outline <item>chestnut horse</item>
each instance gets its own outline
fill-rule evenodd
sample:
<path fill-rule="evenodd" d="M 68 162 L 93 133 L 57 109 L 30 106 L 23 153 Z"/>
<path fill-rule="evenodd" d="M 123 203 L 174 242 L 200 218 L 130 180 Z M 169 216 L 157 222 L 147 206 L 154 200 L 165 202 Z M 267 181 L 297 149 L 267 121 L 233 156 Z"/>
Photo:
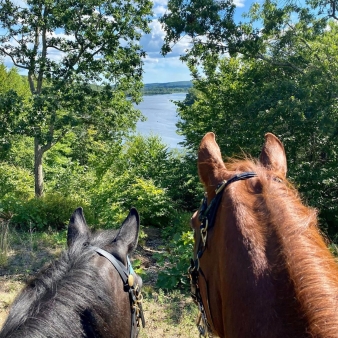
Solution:
<path fill-rule="evenodd" d="M 6 321 L 0 333 L 0 338 L 65 338 L 69 337 L 94 338 L 133 338 L 137 336 L 139 325 L 144 323 L 141 301 L 140 288 L 142 284 L 141 278 L 135 274 L 130 264 L 128 256 L 136 247 L 139 233 L 139 216 L 136 209 L 132 209 L 119 230 L 107 230 L 95 233 L 91 233 L 86 223 L 83 213 L 82 208 L 77 208 L 71 217 L 69 225 L 67 238 L 68 248 L 59 259 L 43 270 L 33 279 L 26 286 L 13 303 Z"/>
<path fill-rule="evenodd" d="M 323 338 L 338 337 L 338 269 L 334 258 L 329 251 L 318 229 L 316 211 L 304 205 L 295 189 L 286 179 L 287 163 L 284 148 L 280 140 L 271 133 L 267 133 L 259 160 L 234 160 L 224 163 L 213 133 L 207 133 L 202 140 L 198 152 L 198 168 L 200 178 L 205 188 L 206 196 L 199 211 L 194 214 L 191 220 L 195 239 L 194 258 L 190 271 L 193 295 L 200 308 L 203 323 L 198 326 L 202 335 L 207 335 L 208 331 L 221 337 L 232 338 L 300 338 L 310 337 Z"/>

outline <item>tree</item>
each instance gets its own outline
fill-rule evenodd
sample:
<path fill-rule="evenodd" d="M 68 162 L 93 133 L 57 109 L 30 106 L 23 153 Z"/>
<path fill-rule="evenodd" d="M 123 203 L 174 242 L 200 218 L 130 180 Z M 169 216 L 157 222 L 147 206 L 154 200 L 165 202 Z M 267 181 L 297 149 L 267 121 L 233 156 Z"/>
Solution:
<path fill-rule="evenodd" d="M 118 138 L 128 129 L 134 127 L 140 113 L 134 109 L 132 103 L 141 100 L 142 59 L 145 55 L 138 42 L 143 32 L 148 32 L 149 15 L 151 11 L 150 0 L 98 1 L 49 1 L 29 0 L 25 7 L 8 0 L 0 0 L 0 28 L 5 32 L 0 38 L 0 55 L 10 59 L 13 65 L 26 72 L 32 96 L 28 103 L 17 93 L 10 92 L 0 98 L 0 113 L 8 119 L 1 130 L 3 134 L 20 134 L 34 137 L 34 155 L 35 193 L 37 197 L 43 195 L 43 177 L 42 166 L 44 153 L 64 137 L 68 131 L 81 128 L 85 125 L 98 131 L 101 137 Z"/>
<path fill-rule="evenodd" d="M 224 155 L 231 156 L 242 151 L 258 155 L 263 135 L 268 131 L 273 132 L 281 138 L 286 146 L 289 162 L 289 175 L 306 198 L 308 202 L 319 209 L 323 227 L 333 236 L 337 233 L 338 225 L 337 208 L 338 184 L 337 176 L 338 148 L 338 108 L 337 104 L 338 88 L 337 47 L 338 27 L 332 10 L 326 15 L 316 16 L 315 10 L 310 6 L 301 7 L 291 3 L 279 7 L 275 2 L 268 0 L 261 5 L 253 5 L 246 23 L 239 23 L 234 26 L 225 26 L 224 12 L 218 12 L 220 2 L 204 7 L 206 18 L 219 16 L 209 27 L 199 25 L 199 31 L 186 20 L 180 21 L 188 12 L 186 7 L 175 12 L 174 7 L 164 20 L 168 33 L 165 48 L 170 47 L 168 43 L 175 43 L 178 33 L 191 35 L 194 44 L 189 52 L 183 57 L 188 63 L 194 78 L 194 91 L 186 102 L 178 103 L 181 120 L 177 125 L 186 139 L 186 146 L 190 149 L 196 149 L 202 136 L 208 131 L 214 131 L 219 137 L 219 144 Z M 254 27 L 259 21 L 260 31 L 257 35 Z M 194 7 L 195 0 L 183 3 Z M 177 2 L 171 1 L 172 6 L 177 6 Z"/>
<path fill-rule="evenodd" d="M 2 105 L 10 99 L 18 95 L 22 98 L 27 100 L 30 96 L 30 92 L 28 84 L 22 76 L 20 76 L 16 68 L 9 69 L 8 71 L 4 64 L 0 64 L 0 101 Z M 11 116 L 2 114 L 0 117 L 0 159 L 6 158 L 8 152 L 11 147 L 12 143 L 11 135 L 10 131 L 12 130 L 9 122 L 11 120 Z"/>

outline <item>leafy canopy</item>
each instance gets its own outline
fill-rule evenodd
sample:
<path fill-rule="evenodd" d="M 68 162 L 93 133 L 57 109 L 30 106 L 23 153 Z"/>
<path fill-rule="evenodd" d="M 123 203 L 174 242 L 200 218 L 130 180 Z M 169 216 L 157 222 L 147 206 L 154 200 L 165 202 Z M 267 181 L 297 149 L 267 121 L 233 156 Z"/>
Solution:
<path fill-rule="evenodd" d="M 319 209 L 323 227 L 333 238 L 338 230 L 338 209 L 337 205 L 338 187 L 337 157 L 338 143 L 338 117 L 337 96 L 338 92 L 337 45 L 338 27 L 333 4 L 322 2 L 309 2 L 301 5 L 289 2 L 281 6 L 276 1 L 265 0 L 262 5 L 254 4 L 244 22 L 233 24 L 233 4 L 215 1 L 192 1 L 179 2 L 170 0 L 171 12 L 162 17 L 167 33 L 163 51 L 185 33 L 192 38 L 193 46 L 182 58 L 187 61 L 194 79 L 194 87 L 184 102 L 178 103 L 181 120 L 178 124 L 179 131 L 186 137 L 186 145 L 192 152 L 196 150 L 203 135 L 209 131 L 215 131 L 223 154 L 230 156 L 244 152 L 257 156 L 265 133 L 269 131 L 279 136 L 284 142 L 288 157 L 289 174 L 309 203 Z M 200 6 L 202 13 L 198 17 L 211 25 L 195 25 L 186 18 L 194 6 Z"/>
<path fill-rule="evenodd" d="M 133 128 L 141 113 L 133 107 L 133 102 L 139 102 L 141 98 L 143 58 L 145 54 L 139 43 L 142 32 L 149 32 L 148 26 L 152 3 L 148 0 L 104 1 L 99 0 L 91 1 L 48 1 L 30 0 L 25 4 L 7 0 L 0 0 L 0 29 L 5 33 L 0 36 L 0 56 L 10 59 L 12 64 L 26 73 L 31 95 L 30 99 L 26 100 L 17 92 L 7 92 L 0 96 L 0 115 L 9 117 L 0 128 L 1 135 L 18 134 L 34 137 L 35 151 L 35 180 L 37 197 L 43 193 L 42 155 L 64 137 L 66 133 L 73 129 L 87 127 L 94 129 L 101 134 L 103 138 L 117 138 L 124 134 L 129 128 Z"/>

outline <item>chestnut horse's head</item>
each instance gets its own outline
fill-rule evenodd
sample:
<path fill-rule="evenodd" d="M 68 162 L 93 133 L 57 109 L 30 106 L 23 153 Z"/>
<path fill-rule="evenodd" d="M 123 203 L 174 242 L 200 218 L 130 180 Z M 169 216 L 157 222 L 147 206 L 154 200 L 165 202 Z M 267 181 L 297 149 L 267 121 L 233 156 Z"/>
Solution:
<path fill-rule="evenodd" d="M 213 133 L 208 133 L 203 137 L 198 154 L 198 168 L 200 178 L 205 188 L 206 196 L 199 211 L 194 214 L 191 220 L 195 240 L 194 259 L 191 269 L 192 290 L 205 321 L 199 327 L 202 332 L 207 328 L 221 337 L 241 338 L 252 337 L 324 337 L 338 337 L 338 270 L 335 262 L 318 230 L 315 211 L 303 205 L 296 191 L 286 179 L 287 165 L 284 147 L 278 138 L 269 132 L 266 136 L 259 160 L 232 160 L 225 164 Z"/>

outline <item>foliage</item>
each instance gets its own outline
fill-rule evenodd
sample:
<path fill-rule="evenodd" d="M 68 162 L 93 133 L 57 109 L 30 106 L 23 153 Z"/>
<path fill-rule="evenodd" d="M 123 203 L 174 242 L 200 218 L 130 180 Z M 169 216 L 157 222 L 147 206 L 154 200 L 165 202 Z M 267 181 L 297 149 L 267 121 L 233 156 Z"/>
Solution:
<path fill-rule="evenodd" d="M 177 215 L 176 222 L 173 228 L 168 228 L 164 229 L 163 235 L 167 236 L 168 243 L 165 247 L 165 252 L 162 254 L 155 254 L 158 263 L 165 268 L 158 274 L 157 287 L 165 289 L 173 289 L 177 287 L 181 287 L 185 285 L 189 282 L 187 274 L 187 270 L 189 266 L 190 259 L 193 252 L 193 233 L 191 229 L 187 231 L 188 218 L 190 218 L 191 214 L 189 213 Z"/>
<path fill-rule="evenodd" d="M 174 209 L 192 210 L 197 207 L 202 194 L 202 188 L 198 181 L 196 164 L 193 161 L 194 156 L 178 151 L 169 151 L 158 136 L 152 135 L 145 137 L 141 135 L 131 135 L 119 150 L 113 145 L 110 152 L 97 164 L 100 178 L 108 169 L 115 173 L 118 177 L 121 172 L 128 171 L 131 176 L 140 177 L 146 180 L 152 180 L 155 186 L 165 190 L 166 195 L 171 199 Z"/>
<path fill-rule="evenodd" d="M 145 137 L 138 135 L 132 138 L 126 145 L 124 163 L 128 163 L 128 171 L 132 170 L 136 176 L 141 176 L 147 179 L 152 179 L 156 185 L 166 190 L 167 195 L 174 203 L 175 209 L 181 210 L 194 210 L 198 205 L 202 191 L 197 174 L 197 167 L 193 162 L 196 157 L 184 152 L 173 150 L 169 152 L 158 136 L 153 136 Z"/>
<path fill-rule="evenodd" d="M 166 147 L 157 136 L 144 137 L 140 135 L 131 136 L 122 145 L 118 142 L 106 142 L 95 140 L 95 134 L 86 133 L 87 137 L 80 142 L 83 148 L 71 147 L 77 139 L 76 133 L 69 133 L 65 138 L 63 143 L 58 144 L 49 151 L 45 158 L 45 179 L 47 183 L 46 197 L 39 202 L 32 198 L 34 193 L 30 188 L 33 181 L 32 166 L 28 170 L 21 168 L 27 166 L 26 146 L 31 140 L 24 137 L 12 148 L 7 157 L 9 161 L 0 163 L 0 185 L 2 194 L 0 198 L 0 207 L 7 212 L 14 213 L 13 222 L 19 226 L 26 229 L 30 226 L 39 230 L 62 228 L 72 212 L 77 206 L 84 205 L 87 209 L 87 213 L 95 215 L 90 218 L 93 226 L 104 226 L 119 225 L 131 207 L 136 207 L 141 215 L 141 221 L 143 225 L 153 225 L 165 228 L 172 224 L 176 209 L 195 209 L 202 193 L 201 188 L 197 181 L 197 174 L 189 172 L 196 169 L 194 165 L 192 169 L 185 165 L 185 155 L 168 151 Z M 59 204 L 64 211 L 60 213 L 59 207 L 52 203 Z M 6 164 L 12 161 L 15 165 Z"/>
<path fill-rule="evenodd" d="M 4 211 L 9 210 L 14 214 L 11 220 L 11 224 L 16 226 L 21 229 L 26 230 L 34 229 L 40 231 L 44 231 L 50 229 L 57 230 L 61 230 L 65 228 L 66 224 L 68 224 L 70 216 L 79 205 L 84 207 L 85 214 L 89 224 L 93 224 L 95 222 L 90 210 L 86 208 L 86 204 L 82 201 L 70 198 L 67 198 L 58 194 L 47 194 L 42 198 L 38 199 L 36 198 L 32 198 L 26 201 L 14 200 L 6 197 L 1 203 Z"/>
<path fill-rule="evenodd" d="M 12 68 L 8 70 L 5 66 L 4 64 L 0 64 L 0 85 L 1 83 L 0 92 L 1 94 L 6 93 L 10 91 L 12 91 L 16 93 L 21 97 L 28 99 L 30 96 L 30 91 L 29 86 L 25 77 L 22 77 L 18 72 L 17 68 Z"/>
<path fill-rule="evenodd" d="M 27 79 L 31 93 L 31 100 L 24 100 L 18 91 L 8 91 L 0 96 L 0 115 L 11 117 L 0 130 L 2 137 L 19 134 L 34 137 L 35 169 L 35 194 L 40 197 L 43 192 L 42 160 L 44 153 L 60 141 L 69 130 L 83 126 L 94 128 L 106 138 L 118 138 L 127 130 L 134 127 L 140 113 L 133 107 L 133 103 L 141 100 L 142 58 L 146 55 L 139 44 L 142 32 L 149 32 L 148 24 L 151 11 L 151 2 L 147 0 L 129 0 L 125 2 L 107 1 L 90 2 L 85 0 L 74 2 L 64 1 L 43 3 L 33 0 L 23 6 L 10 1 L 0 1 L 0 28 L 5 32 L 0 39 L 0 56 L 9 57 L 14 65 L 27 72 Z M 57 60 L 54 56 L 55 51 L 61 54 L 61 58 Z"/>
<path fill-rule="evenodd" d="M 9 195 L 13 197 L 26 199 L 25 198 L 32 197 L 33 193 L 31 189 L 32 183 L 34 179 L 31 173 L 27 170 L 23 168 L 0 162 L 0 201 L 4 198 Z"/>
<path fill-rule="evenodd" d="M 131 137 L 127 141 L 122 150 L 122 162 L 126 165 L 124 170 L 132 171 L 137 176 L 147 179 L 152 179 L 157 185 L 162 186 L 162 181 L 168 171 L 168 155 L 167 146 L 163 144 L 159 136 L 153 135 L 146 137 L 139 134 Z"/>
<path fill-rule="evenodd" d="M 96 211 L 96 216 L 100 223 L 108 227 L 119 225 L 131 207 L 136 207 L 140 214 L 142 224 L 147 225 L 151 225 L 161 227 L 165 226 L 169 221 L 172 210 L 172 205 L 170 200 L 167 196 L 165 190 L 155 186 L 152 180 L 148 180 L 130 175 L 127 171 L 117 177 L 111 172 L 107 172 L 99 184 L 95 189 L 93 196 L 96 196 L 92 201 L 92 208 Z"/>
<path fill-rule="evenodd" d="M 169 263 L 169 267 L 168 267 L 159 273 L 157 281 L 157 287 L 167 289 L 173 289 L 183 285 L 185 285 L 189 282 L 187 274 L 187 270 L 189 266 L 189 262 L 193 251 L 193 239 L 192 232 L 190 231 L 179 234 L 175 234 L 173 238 L 170 242 L 166 249 L 165 254 L 157 254 L 156 257 L 158 259 L 158 263 L 162 266 Z"/>
<path fill-rule="evenodd" d="M 28 100 L 30 96 L 30 92 L 28 84 L 22 76 L 20 76 L 16 68 L 12 68 L 8 71 L 4 64 L 0 63 L 0 107 L 8 104 L 14 106 L 18 106 L 15 108 L 19 108 L 21 106 L 20 101 L 21 103 L 20 97 L 23 100 Z M 7 111 L 6 114 L 0 114 L 0 157 L 1 159 L 5 157 L 7 153 L 11 148 L 16 139 L 11 135 L 14 131 L 14 124 L 17 123 L 17 117 L 12 113 Z"/>
<path fill-rule="evenodd" d="M 300 5 L 289 3 L 279 6 L 275 1 L 266 0 L 262 5 L 254 4 L 245 22 L 232 25 L 233 15 L 230 3 L 206 0 L 199 4 L 194 1 L 181 2 L 169 1 L 172 11 L 163 17 L 167 32 L 166 43 L 175 42 L 177 37 L 184 32 L 193 38 L 194 46 L 184 57 L 190 68 L 194 81 L 194 87 L 184 102 L 178 103 L 181 120 L 177 126 L 186 139 L 185 145 L 191 151 L 195 152 L 205 132 L 212 131 L 216 134 L 222 153 L 228 157 L 243 152 L 258 156 L 265 132 L 272 132 L 281 138 L 286 148 L 288 158 L 289 176 L 304 196 L 307 202 L 320 210 L 321 225 L 333 238 L 338 229 L 337 207 L 338 185 L 337 159 L 338 111 L 337 100 L 338 86 L 337 50 L 338 24 L 322 14 L 317 16 L 315 10 L 330 8 L 330 4 L 307 3 Z M 199 22 L 186 20 L 195 6 L 200 6 Z M 209 20 L 213 20 L 210 28 L 200 23 Z M 221 12 L 219 6 L 228 6 Z M 259 34 L 253 29 L 260 26 Z M 196 66 L 199 61 L 202 67 Z"/>
<path fill-rule="evenodd" d="M 163 186 L 167 187 L 169 196 L 175 203 L 177 207 L 177 210 L 192 211 L 198 208 L 200 200 L 203 195 L 203 188 L 199 181 L 197 170 L 197 164 L 196 155 L 188 152 L 186 153 L 175 153 L 174 151 L 169 154 L 166 166 L 168 167 L 168 174 L 164 177 Z"/>

